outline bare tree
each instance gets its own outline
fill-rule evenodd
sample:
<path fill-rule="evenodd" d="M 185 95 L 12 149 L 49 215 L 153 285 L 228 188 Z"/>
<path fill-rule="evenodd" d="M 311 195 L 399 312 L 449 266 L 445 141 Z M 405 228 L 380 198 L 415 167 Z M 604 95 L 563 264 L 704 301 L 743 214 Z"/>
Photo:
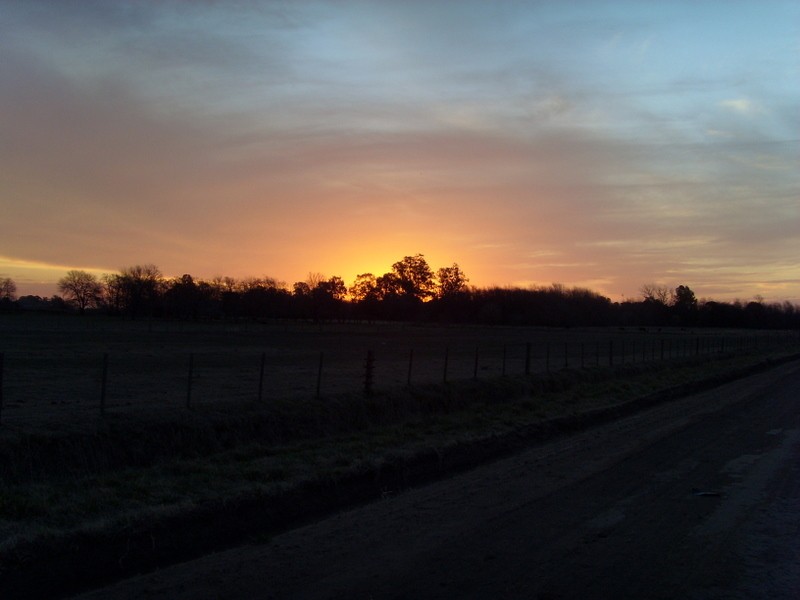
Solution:
<path fill-rule="evenodd" d="M 669 305 L 671 298 L 671 291 L 665 286 L 663 286 L 652 283 L 653 284 L 644 284 L 640 289 L 643 299 L 646 301 L 656 302 L 663 305 Z"/>
<path fill-rule="evenodd" d="M 308 286 L 310 290 L 314 290 L 321 284 L 327 280 L 324 274 L 317 272 L 309 272 L 305 282 Z"/>
<path fill-rule="evenodd" d="M 0 299 L 11 301 L 14 301 L 16 298 L 17 286 L 13 279 L 9 277 L 0 277 Z"/>
<path fill-rule="evenodd" d="M 162 273 L 158 267 L 152 264 L 145 264 L 125 268 L 120 271 L 120 278 L 123 301 L 126 309 L 132 318 L 148 313 L 152 313 L 160 298 L 164 282 Z"/>
<path fill-rule="evenodd" d="M 66 275 L 58 281 L 58 288 L 67 301 L 77 307 L 80 313 L 83 314 L 87 308 L 93 307 L 99 304 L 102 293 L 102 286 L 97 277 L 90 273 L 79 270 L 69 270 Z"/>

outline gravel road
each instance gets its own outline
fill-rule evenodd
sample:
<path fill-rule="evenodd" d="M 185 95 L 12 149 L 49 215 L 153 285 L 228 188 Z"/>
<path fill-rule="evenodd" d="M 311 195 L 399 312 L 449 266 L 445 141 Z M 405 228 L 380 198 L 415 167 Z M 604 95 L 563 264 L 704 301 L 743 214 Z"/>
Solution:
<path fill-rule="evenodd" d="M 215 598 L 313 599 L 578 598 L 800 598 L 800 363 L 794 362 L 704 393 L 688 397 L 610 424 L 547 443 L 443 481 L 387 497 L 382 500 L 285 533 L 257 545 L 248 545 L 141 576 L 79 597 L 84 600 L 106 598 L 210 599 Z"/>

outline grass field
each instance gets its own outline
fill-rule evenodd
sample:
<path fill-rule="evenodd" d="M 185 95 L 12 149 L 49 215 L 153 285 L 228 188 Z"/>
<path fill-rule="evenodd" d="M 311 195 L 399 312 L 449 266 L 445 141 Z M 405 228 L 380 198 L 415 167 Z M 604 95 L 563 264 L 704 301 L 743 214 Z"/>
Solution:
<path fill-rule="evenodd" d="M 797 333 L 724 331 L 495 328 L 389 324 L 256 324 L 133 322 L 34 315 L 0 317 L 4 363 L 2 423 L 0 427 L 0 565 L 0 582 L 13 569 L 34 565 L 41 555 L 65 557 L 83 539 L 127 537 L 159 524 L 165 531 L 198 515 L 247 500 L 260 514 L 271 511 L 274 502 L 304 489 L 321 490 L 356 477 L 415 463 L 419 457 L 443 456 L 452 448 L 481 448 L 556 419 L 573 418 L 681 386 L 724 380 L 799 352 Z M 369 397 L 363 394 L 364 363 L 368 349 L 375 354 L 375 390 Z M 103 354 L 109 354 L 106 412 L 99 414 Z M 186 408 L 189 354 L 194 355 L 191 410 Z M 263 398 L 257 401 L 261 356 L 266 358 Z M 322 395 L 316 394 L 320 352 L 323 357 Z M 407 385 L 410 353 L 413 349 L 412 386 Z"/>
<path fill-rule="evenodd" d="M 672 329 L 563 329 L 418 325 L 395 323 L 362 324 L 258 323 L 200 323 L 143 321 L 30 314 L 0 316 L 0 352 L 4 353 L 2 424 L 20 425 L 47 421 L 58 424 L 84 420 L 98 413 L 102 402 L 106 411 L 148 411 L 258 401 L 267 404 L 277 399 L 300 399 L 363 392 L 365 384 L 365 363 L 369 351 L 374 356 L 373 390 L 384 391 L 415 385 L 553 371 L 561 369 L 647 362 L 773 347 L 798 337 L 786 333 Z"/>

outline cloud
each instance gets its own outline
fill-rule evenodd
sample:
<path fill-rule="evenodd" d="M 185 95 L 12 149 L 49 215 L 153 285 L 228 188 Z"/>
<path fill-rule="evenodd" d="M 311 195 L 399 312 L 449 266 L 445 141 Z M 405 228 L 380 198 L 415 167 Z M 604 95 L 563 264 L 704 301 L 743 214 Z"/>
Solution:
<path fill-rule="evenodd" d="M 166 272 L 205 275 L 264 271 L 289 282 L 311 270 L 337 274 L 336 256 L 355 265 L 358 257 L 422 252 L 474 268 L 474 283 L 518 280 L 600 282 L 618 294 L 626 281 L 648 281 L 681 274 L 734 281 L 736 264 L 743 264 L 742 281 L 770 268 L 784 274 L 780 256 L 800 253 L 796 202 L 800 181 L 796 168 L 797 88 L 763 63 L 748 63 L 746 51 L 729 60 L 728 24 L 717 31 L 713 13 L 699 6 L 690 23 L 681 7 L 660 8 L 656 16 L 633 2 L 620 12 L 594 2 L 565 7 L 558 3 L 341 3 L 250 4 L 96 2 L 71 9 L 63 3 L 9 4 L 11 17 L 0 29 L 0 204 L 0 254 L 50 264 L 92 265 L 113 269 L 136 262 L 155 262 Z M 771 39 L 758 29 L 759 52 L 785 66 Z M 697 32 L 711 27 L 725 52 L 710 47 Z M 505 266 L 524 264 L 527 272 Z"/>
<path fill-rule="evenodd" d="M 729 99 L 721 101 L 719 105 L 724 108 L 740 114 L 753 114 L 761 111 L 761 109 L 752 101 L 746 98 L 739 98 L 737 99 Z"/>

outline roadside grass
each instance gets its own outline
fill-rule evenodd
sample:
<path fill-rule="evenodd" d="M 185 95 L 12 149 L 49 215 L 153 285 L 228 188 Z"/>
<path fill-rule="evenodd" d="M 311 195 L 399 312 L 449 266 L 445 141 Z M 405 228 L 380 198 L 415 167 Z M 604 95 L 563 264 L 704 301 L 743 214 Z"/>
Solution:
<path fill-rule="evenodd" d="M 347 395 L 316 401 L 278 403 L 268 408 L 243 406 L 240 412 L 168 412 L 133 422 L 129 416 L 97 423 L 93 432 L 5 431 L 0 439 L 0 458 L 3 462 L 0 492 L 0 557 L 13 555 L 19 547 L 42 541 L 50 543 L 80 532 L 115 531 L 149 519 L 166 519 L 206 505 L 241 498 L 271 498 L 312 483 L 335 482 L 405 463 L 422 454 L 511 435 L 537 423 L 625 403 L 652 393 L 697 381 L 732 379 L 751 367 L 792 355 L 786 350 L 734 356 L 705 357 L 671 362 L 629 364 L 613 368 L 566 370 L 539 376 L 521 376 L 423 386 L 403 390 L 377 391 L 373 396 Z"/>

